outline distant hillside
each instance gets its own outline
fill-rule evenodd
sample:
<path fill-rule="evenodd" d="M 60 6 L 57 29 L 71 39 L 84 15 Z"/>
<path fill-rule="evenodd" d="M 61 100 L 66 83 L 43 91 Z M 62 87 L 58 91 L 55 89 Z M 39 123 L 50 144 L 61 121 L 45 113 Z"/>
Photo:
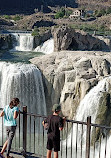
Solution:
<path fill-rule="evenodd" d="M 78 0 L 78 6 L 83 8 L 87 8 L 93 10 L 100 8 L 104 8 L 111 7 L 111 0 Z"/>
<path fill-rule="evenodd" d="M 24 13 L 28 14 L 33 13 L 35 8 L 38 8 L 39 12 L 41 9 L 41 5 L 43 5 L 43 10 L 44 12 L 48 12 L 50 11 L 48 7 L 49 6 L 57 6 L 57 5 L 61 6 L 65 6 L 66 3 L 66 6 L 75 7 L 77 7 L 77 3 L 76 5 L 75 0 L 2 0 L 4 1 L 0 0 L 0 14 L 9 14 Z"/>

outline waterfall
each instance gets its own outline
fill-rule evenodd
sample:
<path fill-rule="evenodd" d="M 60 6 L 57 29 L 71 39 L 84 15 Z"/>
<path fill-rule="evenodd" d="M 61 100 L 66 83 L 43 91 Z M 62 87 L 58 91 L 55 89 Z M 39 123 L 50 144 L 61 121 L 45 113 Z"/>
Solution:
<path fill-rule="evenodd" d="M 26 33 L 14 33 L 11 35 L 13 35 L 16 41 L 16 45 L 15 43 L 14 48 L 13 50 L 20 51 L 32 51 L 33 49 L 34 37 L 30 35 L 32 34 Z M 41 52 L 47 54 L 49 54 L 53 52 L 54 50 L 54 41 L 52 38 L 46 41 L 36 48 L 35 48 L 34 52 Z"/>
<path fill-rule="evenodd" d="M 0 62 L 0 106 L 3 107 L 8 104 L 9 104 L 11 100 L 13 97 L 17 97 L 19 98 L 22 105 L 26 105 L 28 109 L 28 112 L 31 112 L 37 114 L 41 114 L 46 115 L 46 105 L 45 100 L 44 91 L 43 87 L 41 74 L 39 70 L 35 65 L 31 64 L 13 63 Z"/>
<path fill-rule="evenodd" d="M 98 86 L 96 86 L 90 90 L 90 91 L 84 98 L 80 103 L 79 107 L 78 107 L 76 115 L 75 120 L 83 121 L 86 122 L 87 117 L 90 116 L 91 116 L 91 122 L 94 123 L 95 123 L 95 121 L 99 107 L 101 98 L 103 97 L 103 92 L 108 91 L 109 87 L 109 85 L 108 80 L 110 79 L 111 81 L 111 76 L 110 78 L 106 78 L 100 81 L 97 85 Z M 85 139 L 86 131 L 85 129 L 83 134 L 84 140 L 85 143 Z M 78 132 L 81 133 L 81 130 Z M 80 139 L 79 136 L 78 139 Z"/>
<path fill-rule="evenodd" d="M 111 75 L 110 77 L 107 77 L 100 81 L 95 87 L 90 90 L 88 94 L 86 94 L 86 95 L 80 103 L 77 110 L 75 120 L 80 121 L 86 122 L 87 117 L 90 116 L 91 116 L 91 122 L 94 123 L 95 123 L 95 121 L 99 107 L 99 106 L 101 103 L 101 98 L 103 98 L 103 94 L 104 92 L 108 92 L 110 88 L 111 79 Z M 71 139 L 73 138 L 72 144 L 75 151 L 76 142 L 76 138 L 77 126 L 75 125 L 73 125 L 73 136 L 71 136 L 71 132 L 68 137 L 67 144 L 70 149 L 71 145 Z M 83 133 L 82 133 L 81 129 L 81 125 L 79 126 L 78 124 L 78 136 L 77 141 L 79 145 L 77 146 L 79 147 L 81 139 L 81 134 L 83 134 L 83 140 L 82 141 L 84 149 L 84 153 L 85 155 L 85 150 L 86 134 L 86 127 L 83 128 Z M 110 158 L 110 153 L 108 153 L 109 149 L 109 146 L 111 146 L 111 141 L 110 143 L 111 137 L 111 135 L 108 139 L 107 146 L 107 158 Z M 105 151 L 105 140 L 102 140 L 102 145 L 101 149 L 104 149 L 102 150 L 101 151 L 101 158 L 104 158 L 104 154 L 106 153 L 102 153 Z M 99 153 L 99 150 L 100 149 L 96 148 L 96 157 Z M 66 140 L 62 142 L 65 146 L 66 143 Z M 91 158 L 93 155 L 92 153 L 92 155 Z"/>
<path fill-rule="evenodd" d="M 92 123 L 96 122 L 95 121 L 99 106 L 100 100 L 102 96 L 103 92 L 107 91 L 105 92 L 107 92 L 109 88 L 109 85 L 108 80 L 111 80 L 111 77 L 107 78 L 106 78 L 100 81 L 97 85 L 98 86 L 96 86 L 90 90 L 91 91 L 87 94 L 86 95 L 82 101 L 80 103 L 79 107 L 78 107 L 76 115 L 75 120 L 86 121 L 87 117 L 88 116 L 92 116 Z"/>
<path fill-rule="evenodd" d="M 13 33 L 12 35 L 14 36 L 17 42 L 15 46 L 14 45 L 14 50 L 19 51 L 32 51 L 33 49 L 33 43 L 34 37 L 30 35 L 32 34 L 26 33 Z"/>
<path fill-rule="evenodd" d="M 36 48 L 35 49 L 34 51 L 37 52 L 41 52 L 47 54 L 49 54 L 53 52 L 54 50 L 54 39 L 52 38 L 46 41 L 42 44 Z"/>

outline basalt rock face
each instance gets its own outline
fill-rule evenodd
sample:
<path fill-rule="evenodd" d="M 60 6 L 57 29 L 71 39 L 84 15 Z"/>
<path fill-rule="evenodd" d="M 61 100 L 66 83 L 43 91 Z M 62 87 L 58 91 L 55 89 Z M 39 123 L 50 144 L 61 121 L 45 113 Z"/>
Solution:
<path fill-rule="evenodd" d="M 12 39 L 11 35 L 0 35 L 0 50 L 2 50 L 11 49 L 13 46 L 13 37 Z"/>
<path fill-rule="evenodd" d="M 75 30 L 73 29 L 65 26 L 61 26 L 63 27 L 60 27 L 52 31 L 53 32 L 54 40 L 54 47 L 55 51 L 66 50 L 89 50 L 89 51 L 93 50 L 97 50 L 102 51 L 100 50 L 105 50 L 109 51 L 110 49 L 109 43 L 106 42 L 96 37 L 84 32 L 85 31 Z"/>
<path fill-rule="evenodd" d="M 1 18 L 0 19 L 0 27 L 2 25 L 13 26 L 13 23 L 7 20 L 5 20 Z"/>
<path fill-rule="evenodd" d="M 40 44 L 51 38 L 52 36 L 51 31 L 49 30 L 45 32 L 46 33 L 41 34 L 38 36 L 34 36 L 34 48 L 35 48 L 40 45 L 42 45 Z"/>
<path fill-rule="evenodd" d="M 110 76 L 111 74 L 111 54 L 108 52 L 98 52 L 94 51 L 90 52 L 82 51 L 60 51 L 62 52 L 57 52 L 47 55 L 41 57 L 37 57 L 30 60 L 33 64 L 37 65 L 37 66 L 41 71 L 43 76 L 43 80 L 45 92 L 47 108 L 48 108 L 48 113 L 52 112 L 51 111 L 51 108 L 54 103 L 61 103 L 62 107 L 62 111 L 64 115 L 71 119 L 75 117 L 76 110 L 80 102 L 89 91 L 90 89 L 96 85 L 102 79 L 106 76 Z"/>
<path fill-rule="evenodd" d="M 31 30 L 35 28 L 35 27 L 39 27 L 37 28 L 42 27 L 50 27 L 56 25 L 52 20 L 52 18 L 46 16 L 42 16 L 45 14 L 39 13 L 37 14 L 33 14 L 29 16 L 27 16 L 24 18 L 16 22 L 17 24 L 18 29 L 22 30 L 26 29 L 24 30 Z"/>

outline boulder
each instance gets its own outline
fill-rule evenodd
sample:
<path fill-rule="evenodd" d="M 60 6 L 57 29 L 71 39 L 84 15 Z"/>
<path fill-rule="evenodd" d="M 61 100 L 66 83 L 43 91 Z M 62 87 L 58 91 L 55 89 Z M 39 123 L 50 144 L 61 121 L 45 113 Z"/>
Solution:
<path fill-rule="evenodd" d="M 109 51 L 111 46 L 109 45 L 109 41 L 108 43 L 103 40 L 100 39 L 95 36 L 93 36 L 83 31 L 79 30 L 75 30 L 72 28 L 64 26 L 60 26 L 62 27 L 59 27 L 55 29 L 54 28 L 52 32 L 54 39 L 54 49 L 55 51 L 68 50 L 91 50 L 89 51 L 94 50 L 105 50 Z"/>

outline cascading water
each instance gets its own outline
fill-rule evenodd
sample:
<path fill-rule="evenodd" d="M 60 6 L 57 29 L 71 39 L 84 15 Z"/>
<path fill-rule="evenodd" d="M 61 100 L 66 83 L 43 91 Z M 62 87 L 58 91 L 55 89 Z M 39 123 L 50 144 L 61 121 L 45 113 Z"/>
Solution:
<path fill-rule="evenodd" d="M 42 44 L 36 48 L 35 49 L 34 51 L 37 52 L 42 52 L 46 54 L 49 54 L 53 52 L 54 50 L 54 39 L 50 38 L 52 39 L 50 39 L 46 41 Z"/>
<path fill-rule="evenodd" d="M 106 78 L 100 81 L 97 85 L 98 86 L 96 86 L 90 90 L 90 91 L 84 98 L 81 102 L 77 110 L 77 114 L 76 115 L 75 120 L 86 121 L 87 116 L 92 116 L 92 123 L 94 123 L 96 118 L 97 112 L 100 104 L 99 103 L 102 96 L 102 93 L 106 91 L 107 92 L 109 88 L 109 85 L 108 80 L 111 80 L 111 77 L 107 78 Z"/>
<path fill-rule="evenodd" d="M 22 103 L 28 107 L 28 112 L 32 112 L 33 113 L 46 115 L 46 106 L 44 92 L 42 81 L 41 74 L 37 67 L 31 64 L 25 64 L 19 63 L 15 64 L 3 62 L 0 62 L 0 106 L 3 107 L 8 104 L 13 97 L 18 97 Z"/>
<path fill-rule="evenodd" d="M 16 97 L 20 99 L 20 105 L 26 105 L 28 113 L 32 113 L 42 115 L 46 115 L 46 104 L 45 99 L 43 86 L 41 74 L 38 68 L 34 65 L 33 64 L 13 63 L 0 62 L 0 107 L 2 107 L 3 109 L 4 106 L 9 104 L 12 98 Z M 30 146 L 34 147 L 33 146 L 29 141 L 30 136 L 28 135 L 31 128 L 31 138 L 33 135 L 34 129 L 34 125 L 32 121 L 31 125 L 29 122 L 29 118 L 27 115 L 27 149 L 31 147 Z M 42 131 L 42 124 L 40 118 L 35 118 L 35 127 L 36 131 L 35 134 L 37 138 L 38 134 L 38 133 Z M 2 136 L 6 137 L 5 134 L 7 133 L 2 134 L 2 120 L 0 117 L 0 146 L 2 142 L 2 140 L 1 142 Z M 23 121 L 23 117 L 21 114 L 20 119 L 20 138 L 22 138 L 23 133 L 22 129 Z M 18 137 L 19 130 L 17 127 L 16 134 L 16 140 L 18 141 L 19 138 Z M 21 147 L 23 146 L 22 141 L 21 139 Z M 20 107 L 20 110 L 22 110 L 22 107 Z M 34 145 L 33 140 L 31 141 Z M 33 117 L 30 119 L 33 120 Z M 40 135 L 39 138 L 40 140 Z M 39 125 L 39 129 L 38 127 Z"/>
<path fill-rule="evenodd" d="M 13 33 L 13 35 L 15 38 L 17 42 L 17 45 L 13 48 L 17 51 L 32 51 L 33 49 L 33 42 L 34 38 L 31 34 L 27 33 Z"/>
<path fill-rule="evenodd" d="M 106 77 L 106 78 L 102 80 L 93 88 L 89 91 L 89 92 L 80 103 L 79 107 L 78 107 L 76 115 L 75 120 L 80 121 L 86 122 L 87 117 L 90 116 L 91 116 L 91 122 L 94 123 L 95 123 L 96 116 L 99 108 L 101 98 L 103 97 L 103 93 L 109 91 L 111 81 L 111 77 Z M 68 147 L 70 148 L 71 146 L 71 140 L 73 137 L 72 144 L 72 145 L 75 151 L 76 145 L 76 141 L 78 142 L 78 147 L 80 147 L 79 145 L 81 145 L 81 134 L 83 139 L 82 141 L 84 149 L 84 156 L 82 157 L 85 157 L 85 151 L 86 135 L 86 129 L 84 126 L 83 132 L 82 134 L 81 126 L 78 126 L 78 136 L 76 139 L 77 126 L 75 125 L 73 125 L 73 130 L 72 128 L 73 134 L 74 135 L 69 134 L 67 142 Z M 109 146 L 111 146 L 111 144 L 110 139 L 111 141 L 111 136 L 110 136 L 107 142 L 107 158 L 110 158 Z M 104 145 L 105 147 L 105 140 L 102 140 L 102 145 L 101 149 L 104 149 L 102 150 L 101 151 L 101 158 L 104 158 L 105 150 Z M 96 148 L 96 155 L 97 157 L 99 153 L 99 149 L 97 148 Z M 66 140 L 62 142 L 65 146 L 66 143 Z M 92 158 L 93 157 L 93 153 L 90 157 Z M 79 151 L 79 149 L 77 150 Z M 79 154 L 81 153 L 77 153 Z"/>
<path fill-rule="evenodd" d="M 52 39 L 50 39 L 42 44 L 43 45 L 38 46 L 34 51 L 34 38 L 31 34 L 31 33 L 18 32 L 16 33 L 10 32 L 11 36 L 12 34 L 13 40 L 13 49 L 5 51 L 0 58 L 1 61 L 7 61 L 18 62 L 16 61 L 21 62 L 29 62 L 30 59 L 41 55 L 52 53 L 54 50 L 54 40 Z"/>
<path fill-rule="evenodd" d="M 19 51 L 32 51 L 33 49 L 34 38 L 31 34 L 27 33 L 13 33 L 13 35 L 15 38 L 17 42 L 18 43 L 14 46 L 14 50 Z M 52 38 L 46 41 L 42 44 L 36 48 L 35 48 L 34 52 L 41 52 L 47 54 L 49 54 L 53 52 L 54 50 L 54 41 Z"/>

